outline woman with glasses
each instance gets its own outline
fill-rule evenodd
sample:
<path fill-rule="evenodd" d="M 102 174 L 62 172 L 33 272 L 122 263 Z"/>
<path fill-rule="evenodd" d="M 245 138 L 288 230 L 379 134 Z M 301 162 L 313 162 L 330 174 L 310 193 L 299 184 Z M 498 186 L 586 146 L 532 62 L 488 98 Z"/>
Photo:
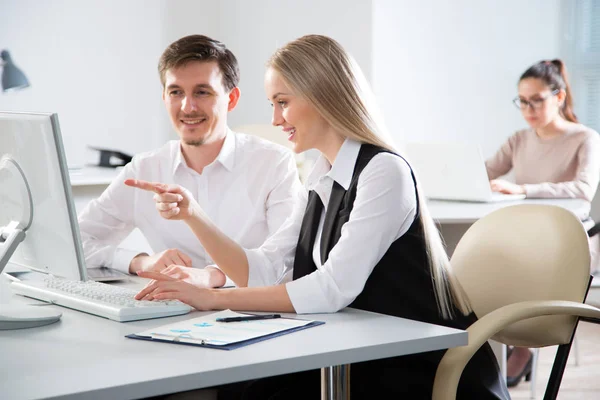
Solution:
<path fill-rule="evenodd" d="M 515 105 L 520 109 L 529 127 L 514 133 L 493 157 L 486 161 L 486 167 L 492 190 L 503 193 L 516 194 L 525 194 L 529 198 L 580 198 L 591 202 L 598 184 L 600 171 L 600 139 L 597 132 L 579 123 L 573 111 L 572 98 L 565 67 L 560 59 L 549 61 L 540 61 L 529 68 L 521 75 L 518 86 L 518 96 L 514 100 Z M 515 184 L 499 178 L 512 170 L 514 171 Z"/>
<path fill-rule="evenodd" d="M 591 202 L 599 182 L 600 168 L 600 139 L 597 132 L 579 123 L 573 111 L 573 101 L 564 63 L 558 59 L 550 61 L 540 61 L 529 68 L 521 75 L 518 85 L 518 96 L 514 100 L 515 105 L 520 109 L 529 127 L 513 134 L 494 156 L 485 162 L 492 190 L 503 193 L 525 194 L 529 198 L 578 198 Z M 509 387 L 517 385 L 524 375 L 529 381 L 532 364 L 532 353 L 526 348 L 514 348 L 510 353 L 507 364 L 507 383 Z M 596 265 L 595 261 L 598 245 L 598 235 L 591 240 L 590 246 L 592 250 L 592 268 Z M 499 178 L 513 169 L 515 184 Z M 595 224 L 590 218 L 583 222 L 587 230 Z"/>

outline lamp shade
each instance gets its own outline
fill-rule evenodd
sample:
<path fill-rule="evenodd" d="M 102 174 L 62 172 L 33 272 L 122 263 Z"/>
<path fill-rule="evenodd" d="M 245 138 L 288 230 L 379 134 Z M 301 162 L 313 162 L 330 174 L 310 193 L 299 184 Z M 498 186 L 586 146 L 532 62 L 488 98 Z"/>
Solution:
<path fill-rule="evenodd" d="M 13 63 L 10 55 L 7 50 L 3 50 L 0 54 L 1 59 L 3 60 L 2 79 L 2 90 L 5 91 L 16 90 L 30 86 L 29 81 L 21 70 Z"/>

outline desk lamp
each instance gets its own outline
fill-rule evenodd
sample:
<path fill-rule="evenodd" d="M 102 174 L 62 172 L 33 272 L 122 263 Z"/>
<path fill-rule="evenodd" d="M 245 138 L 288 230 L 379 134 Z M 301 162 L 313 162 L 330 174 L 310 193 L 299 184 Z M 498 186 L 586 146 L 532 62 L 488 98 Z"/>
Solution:
<path fill-rule="evenodd" d="M 28 80 L 24 74 L 13 62 L 9 52 L 6 50 L 2 50 L 0 53 L 0 57 L 2 60 L 1 64 L 3 65 L 2 76 L 2 91 L 5 92 L 13 90 L 18 90 L 24 88 L 31 86 L 30 85 Z"/>

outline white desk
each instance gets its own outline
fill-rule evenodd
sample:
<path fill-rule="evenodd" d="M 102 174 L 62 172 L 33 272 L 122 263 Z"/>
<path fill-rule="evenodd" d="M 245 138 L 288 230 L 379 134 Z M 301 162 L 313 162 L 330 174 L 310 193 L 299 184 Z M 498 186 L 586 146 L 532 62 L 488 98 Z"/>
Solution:
<path fill-rule="evenodd" d="M 97 185 L 106 187 L 114 180 L 122 168 L 85 167 L 78 169 L 70 169 L 69 172 L 72 187 L 91 186 Z"/>
<path fill-rule="evenodd" d="M 0 331 L 0 398 L 13 400 L 47 398 L 76 399 L 128 399 L 160 395 L 251 379 L 376 359 L 466 345 L 467 332 L 404 319 L 350 309 L 334 314 L 313 315 L 308 318 L 326 321 L 324 325 L 269 340 L 231 351 L 140 341 L 124 338 L 125 335 L 175 321 L 200 316 L 199 312 L 183 316 L 126 323 L 119 323 L 57 306 L 47 306 L 59 308 L 64 313 L 60 322 L 51 325 L 24 330 Z M 32 304 L 38 301 L 11 294 L 11 302 Z M 0 290 L 7 291 L 7 284 L 3 281 Z"/>

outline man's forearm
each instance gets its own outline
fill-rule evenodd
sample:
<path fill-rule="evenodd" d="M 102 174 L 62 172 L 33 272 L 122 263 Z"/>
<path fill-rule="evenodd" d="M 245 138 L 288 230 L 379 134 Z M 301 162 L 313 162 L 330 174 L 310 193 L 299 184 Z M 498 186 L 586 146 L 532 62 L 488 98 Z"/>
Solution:
<path fill-rule="evenodd" d="M 142 266 L 141 261 L 142 261 L 144 257 L 150 256 L 146 253 L 140 253 L 134 257 L 131 261 L 129 265 L 129 273 L 131 274 L 135 274 L 139 271 L 142 270 Z"/>
<path fill-rule="evenodd" d="M 224 286 L 226 282 L 226 276 L 222 271 L 217 268 L 211 267 L 206 267 L 205 270 L 209 273 L 208 280 L 208 287 L 211 288 L 218 288 Z"/>

